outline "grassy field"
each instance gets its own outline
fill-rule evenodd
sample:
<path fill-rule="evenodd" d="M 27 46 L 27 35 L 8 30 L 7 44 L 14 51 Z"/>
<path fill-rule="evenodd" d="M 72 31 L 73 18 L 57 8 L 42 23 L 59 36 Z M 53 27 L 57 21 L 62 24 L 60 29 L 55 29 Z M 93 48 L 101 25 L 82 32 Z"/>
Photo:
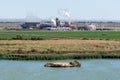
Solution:
<path fill-rule="evenodd" d="M 12 39 L 16 38 L 16 35 L 22 35 L 22 39 L 32 39 L 30 38 L 34 39 L 38 39 L 40 40 L 47 39 L 100 39 L 115 40 L 120 40 L 120 31 L 103 31 L 105 32 L 101 31 L 0 31 L 0 39 Z"/>
<path fill-rule="evenodd" d="M 39 40 L 35 41 L 31 40 L 0 40 L 0 58 L 3 59 L 11 59 L 30 60 L 28 59 L 37 60 L 45 60 L 62 59 L 72 59 L 95 58 L 102 58 L 106 57 L 111 58 L 120 58 L 120 41 L 110 40 L 88 40 L 71 39 L 67 40 Z"/>
<path fill-rule="evenodd" d="M 4 59 L 21 60 L 49 60 L 66 59 L 83 59 L 105 58 L 120 58 L 120 31 L 80 31 L 0 31 L 0 59 Z"/>

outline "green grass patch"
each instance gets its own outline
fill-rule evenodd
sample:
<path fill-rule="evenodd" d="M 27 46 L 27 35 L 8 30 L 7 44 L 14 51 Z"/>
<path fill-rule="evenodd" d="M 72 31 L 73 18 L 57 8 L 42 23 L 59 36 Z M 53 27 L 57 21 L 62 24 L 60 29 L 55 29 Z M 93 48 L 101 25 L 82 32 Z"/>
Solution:
<path fill-rule="evenodd" d="M 77 39 L 75 38 L 80 39 L 99 39 L 114 40 L 120 40 L 120 31 L 1 31 L 0 34 L 0 39 L 11 39 L 16 38 L 16 35 L 22 35 L 22 38 L 25 39 L 31 39 L 36 40 L 36 39 L 40 40 L 49 39 L 72 39 L 70 38 L 75 39 L 73 38 Z"/>

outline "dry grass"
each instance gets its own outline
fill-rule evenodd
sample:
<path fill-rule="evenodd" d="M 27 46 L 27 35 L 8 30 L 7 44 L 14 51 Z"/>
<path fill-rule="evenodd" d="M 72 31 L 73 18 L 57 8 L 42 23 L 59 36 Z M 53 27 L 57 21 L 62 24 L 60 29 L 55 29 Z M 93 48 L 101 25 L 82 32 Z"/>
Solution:
<path fill-rule="evenodd" d="M 26 52 L 30 51 L 32 50 L 33 52 L 36 51 L 40 54 L 42 52 L 44 52 L 49 50 L 56 52 L 56 51 L 60 52 L 63 51 L 74 52 L 76 51 L 81 52 L 94 51 L 98 52 L 96 51 L 119 51 L 120 49 L 120 41 L 108 40 L 109 41 L 105 40 L 80 40 L 74 39 L 76 40 L 43 40 L 39 41 L 23 40 L 0 40 L 0 49 L 1 53 L 3 53 L 7 51 L 15 51 L 20 50 Z"/>

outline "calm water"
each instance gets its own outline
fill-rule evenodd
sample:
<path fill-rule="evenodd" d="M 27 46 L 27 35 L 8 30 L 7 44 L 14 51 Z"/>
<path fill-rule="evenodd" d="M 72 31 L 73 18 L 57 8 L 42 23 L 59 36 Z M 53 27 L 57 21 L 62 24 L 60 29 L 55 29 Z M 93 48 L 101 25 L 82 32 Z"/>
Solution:
<path fill-rule="evenodd" d="M 81 64 L 82 66 L 79 68 L 76 67 L 72 68 L 54 68 L 44 67 L 44 63 L 45 64 L 49 61 L 14 61 L 0 60 L 0 80 L 120 80 L 120 60 L 78 60 Z M 64 60 L 60 62 L 68 62 L 73 60 Z M 59 62 L 60 61 L 55 61 L 57 62 Z M 50 61 L 53 62 L 55 62 L 54 61 Z"/>

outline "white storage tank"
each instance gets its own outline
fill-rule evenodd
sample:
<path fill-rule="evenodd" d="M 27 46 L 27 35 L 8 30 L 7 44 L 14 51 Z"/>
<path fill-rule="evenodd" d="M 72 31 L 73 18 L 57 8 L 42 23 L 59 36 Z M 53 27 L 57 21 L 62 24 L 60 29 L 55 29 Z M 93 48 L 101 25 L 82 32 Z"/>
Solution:
<path fill-rule="evenodd" d="M 88 25 L 85 25 L 85 30 L 96 30 L 96 26 L 92 24 Z"/>

